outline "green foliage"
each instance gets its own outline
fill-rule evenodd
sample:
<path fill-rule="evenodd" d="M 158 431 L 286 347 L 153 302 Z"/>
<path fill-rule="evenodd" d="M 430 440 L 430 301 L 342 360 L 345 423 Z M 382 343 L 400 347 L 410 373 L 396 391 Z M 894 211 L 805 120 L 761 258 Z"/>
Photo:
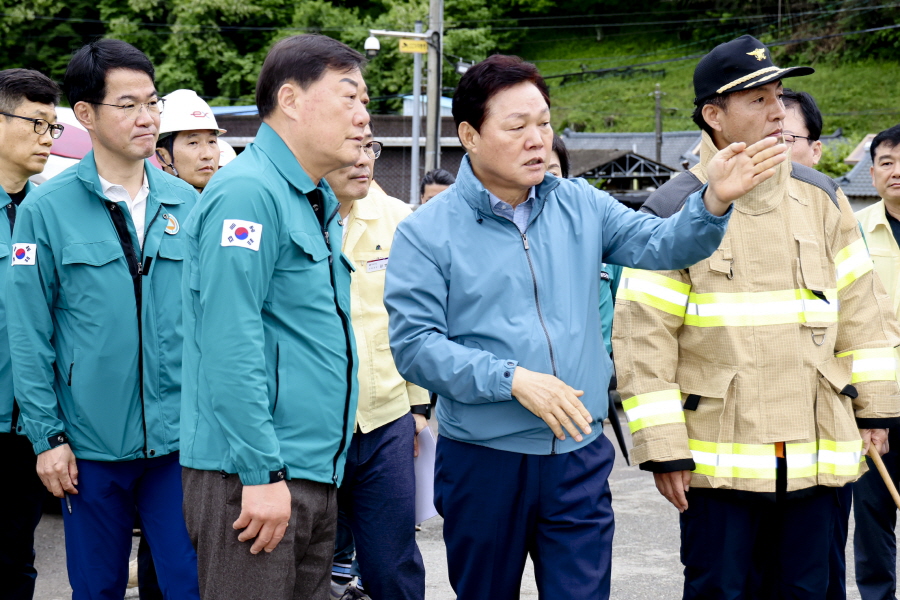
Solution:
<path fill-rule="evenodd" d="M 833 178 L 839 177 L 845 174 L 851 170 L 852 166 L 844 162 L 844 160 L 858 144 L 861 139 L 861 136 L 854 141 L 840 142 L 834 142 L 823 146 L 823 151 L 820 161 L 816 166 L 817 170 Z"/>

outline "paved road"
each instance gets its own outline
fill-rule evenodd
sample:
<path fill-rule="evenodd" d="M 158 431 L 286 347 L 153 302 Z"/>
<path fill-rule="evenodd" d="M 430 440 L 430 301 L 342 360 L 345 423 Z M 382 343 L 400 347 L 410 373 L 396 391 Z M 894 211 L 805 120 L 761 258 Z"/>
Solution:
<path fill-rule="evenodd" d="M 612 598 L 616 600 L 647 600 L 676 599 L 681 597 L 681 567 L 678 557 L 679 538 L 677 513 L 657 492 L 649 474 L 625 465 L 620 456 L 610 478 L 617 528 L 613 550 Z M 61 517 L 47 514 L 39 526 L 37 540 L 38 565 L 39 573 L 36 600 L 61 600 L 70 598 L 71 592 L 67 582 Z M 426 600 L 453 600 L 455 596 L 448 583 L 440 517 L 424 523 L 418 539 L 426 564 Z M 526 600 L 538 598 L 530 562 L 523 581 L 521 597 Z M 848 600 L 860 600 L 855 585 L 851 584 L 848 593 Z M 852 554 L 848 554 L 848 581 L 853 582 Z"/>

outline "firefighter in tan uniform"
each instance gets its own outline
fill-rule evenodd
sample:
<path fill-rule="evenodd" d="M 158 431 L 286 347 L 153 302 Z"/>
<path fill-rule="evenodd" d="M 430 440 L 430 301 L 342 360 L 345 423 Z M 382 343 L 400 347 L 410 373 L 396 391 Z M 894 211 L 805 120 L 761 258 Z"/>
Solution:
<path fill-rule="evenodd" d="M 681 271 L 648 272 L 625 269 L 618 293 L 614 347 L 620 390 L 634 441 L 633 460 L 654 475 L 659 491 L 680 510 L 685 599 L 761 599 L 824 600 L 828 583 L 828 554 L 837 513 L 836 489 L 857 479 L 866 468 L 861 459 L 870 442 L 880 449 L 888 427 L 900 425 L 900 404 L 892 348 L 900 342 L 900 332 L 888 298 L 878 279 L 846 198 L 832 180 L 805 166 L 784 162 L 774 176 L 734 203 L 735 211 L 721 245 L 711 258 Z M 704 131 L 700 165 L 665 184 L 647 203 L 646 210 L 667 217 L 681 208 L 678 201 L 705 184 L 708 160 L 721 148 L 732 142 L 754 142 L 782 131 L 781 78 L 811 74 L 810 67 L 782 69 L 772 64 L 767 47 L 748 35 L 719 46 L 700 61 L 694 74 L 696 121 Z"/>

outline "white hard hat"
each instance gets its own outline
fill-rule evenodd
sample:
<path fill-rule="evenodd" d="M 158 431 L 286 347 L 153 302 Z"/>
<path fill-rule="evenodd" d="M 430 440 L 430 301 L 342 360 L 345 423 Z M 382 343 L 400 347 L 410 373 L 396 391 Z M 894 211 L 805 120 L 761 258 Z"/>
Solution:
<path fill-rule="evenodd" d="M 219 128 L 214 115 L 209 105 L 192 90 L 182 89 L 171 92 L 164 97 L 164 103 L 159 134 L 160 140 L 168 135 L 182 131 L 203 130 L 210 130 L 215 131 L 220 135 L 225 134 L 226 130 Z"/>
<path fill-rule="evenodd" d="M 237 155 L 235 150 L 228 142 L 221 138 L 218 138 L 218 145 L 220 152 L 219 168 L 223 167 L 234 159 Z"/>

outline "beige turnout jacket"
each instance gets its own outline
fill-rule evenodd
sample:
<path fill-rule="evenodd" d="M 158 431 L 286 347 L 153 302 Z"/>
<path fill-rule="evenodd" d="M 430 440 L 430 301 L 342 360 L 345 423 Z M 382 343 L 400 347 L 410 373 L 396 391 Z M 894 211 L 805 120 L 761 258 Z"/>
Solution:
<path fill-rule="evenodd" d="M 857 479 L 865 471 L 859 429 L 900 425 L 900 403 L 893 347 L 900 344 L 900 328 L 894 318 L 891 302 L 873 270 L 873 264 L 845 196 L 830 179 L 809 168 L 785 162 L 774 177 L 735 202 L 725 239 L 713 256 L 685 270 L 653 272 L 625 269 L 618 292 L 613 341 L 619 387 L 634 442 L 633 461 L 652 471 L 693 470 L 692 487 L 775 492 L 777 454 L 785 453 L 789 492 L 817 485 L 840 486 Z M 706 165 L 717 149 L 704 133 L 700 164 L 667 184 L 648 201 L 649 212 L 673 212 L 672 191 L 698 189 L 706 180 Z"/>

